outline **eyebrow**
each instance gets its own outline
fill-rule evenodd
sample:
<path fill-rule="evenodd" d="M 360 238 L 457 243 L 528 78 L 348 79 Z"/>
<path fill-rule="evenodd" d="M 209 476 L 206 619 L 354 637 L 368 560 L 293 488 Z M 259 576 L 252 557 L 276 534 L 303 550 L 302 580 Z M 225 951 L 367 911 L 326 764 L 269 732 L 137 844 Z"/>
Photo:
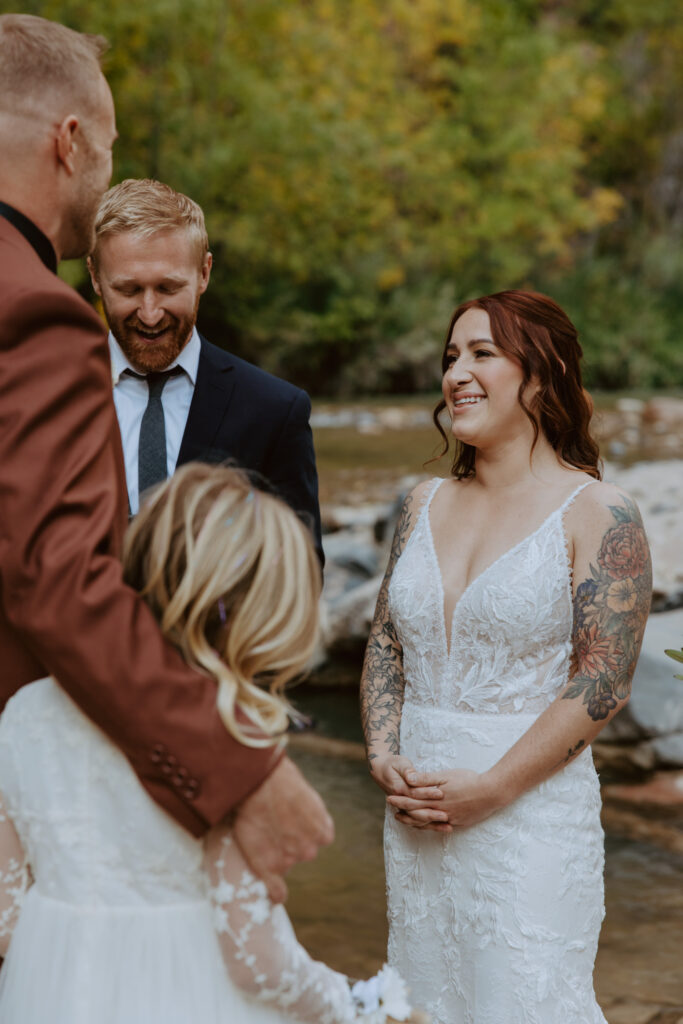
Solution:
<path fill-rule="evenodd" d="M 467 343 L 467 347 L 470 348 L 482 343 L 491 344 L 495 346 L 496 342 L 491 338 L 482 337 L 480 338 L 470 339 Z M 446 347 L 447 351 L 452 348 L 457 348 L 456 342 L 450 341 L 449 342 Z"/>
<path fill-rule="evenodd" d="M 130 278 L 122 277 L 120 278 L 112 278 L 111 285 L 116 288 L 129 286 L 139 287 L 140 283 L 137 278 L 133 277 Z M 156 286 L 170 284 L 183 285 L 187 279 L 183 276 L 168 275 L 156 283 Z"/>

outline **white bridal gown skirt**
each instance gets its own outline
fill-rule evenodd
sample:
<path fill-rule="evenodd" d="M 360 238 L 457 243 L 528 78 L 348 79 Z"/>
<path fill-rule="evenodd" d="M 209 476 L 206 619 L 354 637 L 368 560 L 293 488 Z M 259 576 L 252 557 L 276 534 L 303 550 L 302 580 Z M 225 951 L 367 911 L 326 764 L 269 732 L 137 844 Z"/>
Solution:
<path fill-rule="evenodd" d="M 35 885 L 27 893 L 7 958 L 0 973 L 0 1021 L 4 1024 L 239 1024 L 282 1024 L 286 1017 L 259 1005 L 233 987 L 228 979 L 212 924 L 210 904 L 204 901 L 148 906 L 81 906 L 56 900 L 42 894 Z"/>
<path fill-rule="evenodd" d="M 561 771 L 485 821 L 447 836 L 408 829 L 386 814 L 385 843 L 390 931 L 389 960 L 406 977 L 414 1002 L 431 1011 L 435 1024 L 607 1024 L 594 998 L 592 972 L 603 911 L 603 834 L 600 822 L 600 792 L 589 749 Z M 535 721 L 536 714 L 477 714 L 405 703 L 401 727 L 401 752 L 423 770 L 466 768 L 481 772 L 493 765 Z"/>

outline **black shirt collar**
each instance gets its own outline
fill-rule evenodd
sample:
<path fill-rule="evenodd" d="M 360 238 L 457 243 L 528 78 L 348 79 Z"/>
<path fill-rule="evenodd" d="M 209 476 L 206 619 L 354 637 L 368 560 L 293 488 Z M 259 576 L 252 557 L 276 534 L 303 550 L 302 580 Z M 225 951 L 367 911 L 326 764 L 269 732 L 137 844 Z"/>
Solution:
<path fill-rule="evenodd" d="M 53 273 L 57 273 L 57 258 L 53 246 L 45 234 L 26 216 L 8 204 L 0 201 L 0 215 L 10 222 L 25 238 L 33 248 L 45 266 Z"/>

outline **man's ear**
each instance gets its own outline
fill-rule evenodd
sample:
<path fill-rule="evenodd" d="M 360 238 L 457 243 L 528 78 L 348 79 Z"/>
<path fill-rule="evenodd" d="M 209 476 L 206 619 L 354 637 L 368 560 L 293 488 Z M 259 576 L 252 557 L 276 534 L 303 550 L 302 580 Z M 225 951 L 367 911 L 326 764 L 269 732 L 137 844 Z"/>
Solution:
<path fill-rule="evenodd" d="M 101 297 L 101 288 L 97 278 L 94 262 L 91 256 L 87 256 L 87 266 L 90 276 L 93 288 L 96 294 Z"/>
<path fill-rule="evenodd" d="M 57 159 L 64 167 L 69 175 L 73 175 L 75 168 L 75 156 L 77 148 L 76 134 L 80 126 L 78 116 L 71 114 L 65 117 L 57 127 L 55 142 Z"/>
<path fill-rule="evenodd" d="M 207 252 L 204 257 L 201 270 L 200 294 L 204 293 L 208 287 L 212 265 L 213 258 L 211 252 Z"/>

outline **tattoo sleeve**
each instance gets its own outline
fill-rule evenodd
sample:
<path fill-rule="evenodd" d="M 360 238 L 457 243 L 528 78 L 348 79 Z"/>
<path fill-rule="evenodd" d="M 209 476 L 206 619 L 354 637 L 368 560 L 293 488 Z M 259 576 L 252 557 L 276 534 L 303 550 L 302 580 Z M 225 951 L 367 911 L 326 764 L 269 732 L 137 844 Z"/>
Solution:
<path fill-rule="evenodd" d="M 601 542 L 596 565 L 590 564 L 590 575 L 577 586 L 574 598 L 573 647 L 570 681 L 562 699 L 581 698 L 592 721 L 605 720 L 630 694 L 632 680 L 650 607 L 652 582 L 649 548 L 637 506 L 625 496 L 623 506 L 609 506 L 614 522 L 606 531 Z"/>
<path fill-rule="evenodd" d="M 368 756 L 371 761 L 379 755 L 378 746 L 386 753 L 399 754 L 399 732 L 404 686 L 402 648 L 391 620 L 388 605 L 388 589 L 394 567 L 404 548 L 411 529 L 411 513 L 413 498 L 410 494 L 404 502 L 395 531 L 387 569 L 379 593 L 373 622 L 365 654 L 360 690 L 361 714 Z"/>

